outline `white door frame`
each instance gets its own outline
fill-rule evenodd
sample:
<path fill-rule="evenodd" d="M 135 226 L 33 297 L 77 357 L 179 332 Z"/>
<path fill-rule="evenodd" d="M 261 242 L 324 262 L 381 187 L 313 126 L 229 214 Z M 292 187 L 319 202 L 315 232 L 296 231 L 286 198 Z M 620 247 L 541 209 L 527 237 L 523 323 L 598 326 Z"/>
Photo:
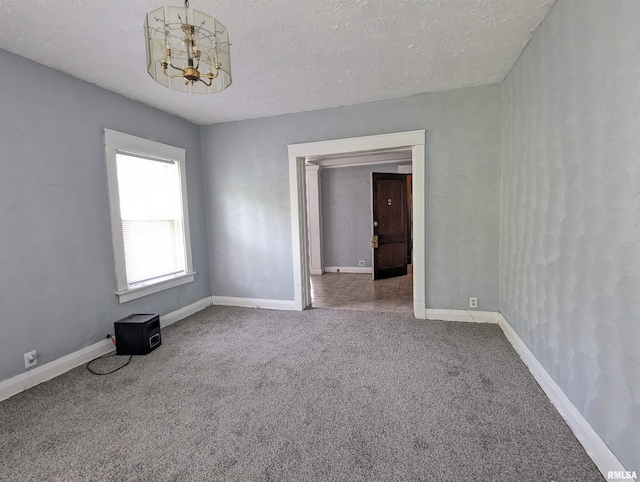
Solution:
<path fill-rule="evenodd" d="M 410 148 L 412 152 L 412 180 L 413 194 L 412 199 L 414 219 L 413 226 L 413 290 L 414 314 L 416 318 L 424 319 L 426 315 L 426 202 L 425 129 L 405 132 L 305 143 L 288 145 L 290 184 L 293 270 L 294 280 L 294 306 L 296 310 L 302 311 L 311 304 L 309 276 L 309 245 L 305 161 L 306 156 L 322 156 L 371 151 L 385 149 Z"/>
<path fill-rule="evenodd" d="M 322 275 L 324 271 L 322 239 L 322 219 L 320 202 L 321 182 L 321 167 L 318 165 L 306 165 L 308 222 L 309 235 L 310 275 Z"/>

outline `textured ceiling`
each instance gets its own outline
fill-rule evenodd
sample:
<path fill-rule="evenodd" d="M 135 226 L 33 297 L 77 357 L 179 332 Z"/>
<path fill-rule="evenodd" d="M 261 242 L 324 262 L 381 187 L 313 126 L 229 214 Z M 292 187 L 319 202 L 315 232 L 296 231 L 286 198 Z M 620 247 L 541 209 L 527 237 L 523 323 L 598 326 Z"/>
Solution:
<path fill-rule="evenodd" d="M 164 5 L 182 5 L 179 0 L 0 0 L 0 48 L 31 59 L 199 124 L 205 124 L 326 108 L 499 82 L 503 80 L 538 26 L 553 5 L 554 0 L 259 0 L 191 0 L 189 6 L 214 16 L 228 28 L 231 41 L 233 83 L 226 92 L 210 95 L 185 94 L 171 91 L 154 82 L 147 74 L 142 26 L 146 12 Z"/>

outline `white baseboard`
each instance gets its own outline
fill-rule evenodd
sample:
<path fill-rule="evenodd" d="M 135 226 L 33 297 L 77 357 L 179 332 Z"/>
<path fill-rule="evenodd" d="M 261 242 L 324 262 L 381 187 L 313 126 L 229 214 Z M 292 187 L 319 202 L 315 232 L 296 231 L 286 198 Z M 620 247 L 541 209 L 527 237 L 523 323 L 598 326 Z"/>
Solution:
<path fill-rule="evenodd" d="M 72 353 L 8 379 L 0 382 L 0 402 L 21 392 L 58 376 L 68 371 L 116 349 L 110 339 L 105 339 Z M 211 298 L 208 297 L 193 304 L 160 317 L 161 328 L 167 326 L 178 321 L 211 305 Z"/>
<path fill-rule="evenodd" d="M 6 380 L 0 382 L 0 401 L 4 400 L 21 392 L 49 380 L 89 361 L 93 359 L 113 351 L 115 348 L 111 340 L 105 339 L 99 342 L 40 366 Z"/>
<path fill-rule="evenodd" d="M 213 304 L 211 297 L 207 297 L 203 299 L 185 307 L 172 312 L 162 316 L 160 316 L 160 324 L 162 328 L 166 327 L 189 316 L 205 309 Z"/>
<path fill-rule="evenodd" d="M 570 428 L 587 453 L 607 480 L 609 471 L 626 471 L 622 464 L 595 431 L 588 422 L 537 359 L 503 316 L 499 313 L 499 324 L 505 335 L 536 380 Z"/>
<path fill-rule="evenodd" d="M 295 303 L 293 300 L 282 300 L 260 299 L 236 297 L 212 296 L 213 305 L 244 307 L 269 309 L 284 310 L 296 310 Z"/>
<path fill-rule="evenodd" d="M 478 311 L 456 310 L 426 309 L 426 319 L 433 320 L 453 321 L 462 322 L 491 323 L 498 323 L 499 312 Z"/>
<path fill-rule="evenodd" d="M 324 271 L 323 269 L 311 268 L 310 269 L 310 274 L 313 275 L 321 275 L 325 272 Z"/>
<path fill-rule="evenodd" d="M 426 306 L 423 304 L 418 303 L 414 303 L 414 315 L 416 319 L 426 319 Z"/>
<path fill-rule="evenodd" d="M 325 272 L 336 273 L 336 272 L 345 273 L 373 274 L 373 269 L 370 267 L 324 267 Z"/>

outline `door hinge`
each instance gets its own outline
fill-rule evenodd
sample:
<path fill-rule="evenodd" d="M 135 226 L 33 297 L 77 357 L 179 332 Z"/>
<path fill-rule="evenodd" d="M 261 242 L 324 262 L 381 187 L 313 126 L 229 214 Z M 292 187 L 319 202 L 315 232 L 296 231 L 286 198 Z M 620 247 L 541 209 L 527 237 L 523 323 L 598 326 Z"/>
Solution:
<path fill-rule="evenodd" d="M 378 237 L 377 235 L 373 235 L 372 237 L 371 244 L 372 248 L 378 248 Z"/>

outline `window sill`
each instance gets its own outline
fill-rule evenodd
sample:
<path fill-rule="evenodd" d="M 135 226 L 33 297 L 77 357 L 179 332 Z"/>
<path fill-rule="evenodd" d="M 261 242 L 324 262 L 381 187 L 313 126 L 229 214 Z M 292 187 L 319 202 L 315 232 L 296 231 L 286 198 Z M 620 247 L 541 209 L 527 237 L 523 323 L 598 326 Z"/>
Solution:
<path fill-rule="evenodd" d="M 184 274 L 152 284 L 136 287 L 114 293 L 118 296 L 119 303 L 124 303 L 130 301 L 155 293 L 175 287 L 188 283 L 193 282 L 195 277 L 196 272 L 191 272 Z"/>

